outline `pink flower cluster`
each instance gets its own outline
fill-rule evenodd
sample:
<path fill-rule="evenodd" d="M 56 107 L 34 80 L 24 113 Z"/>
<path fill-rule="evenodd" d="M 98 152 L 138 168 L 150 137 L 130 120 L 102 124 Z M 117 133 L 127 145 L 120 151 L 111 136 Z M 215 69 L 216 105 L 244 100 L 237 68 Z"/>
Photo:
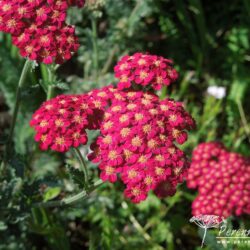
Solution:
<path fill-rule="evenodd" d="M 36 131 L 35 140 L 39 142 L 41 150 L 47 150 L 48 148 L 60 152 L 64 152 L 68 151 L 70 147 L 78 147 L 79 145 L 83 145 L 87 143 L 87 138 L 86 129 L 92 130 L 100 128 L 100 123 L 103 113 L 98 107 L 100 102 L 91 100 L 88 95 L 61 95 L 48 101 L 44 102 L 40 108 L 35 112 L 30 123 L 30 124 Z"/>
<path fill-rule="evenodd" d="M 182 104 L 171 99 L 161 100 L 155 95 L 149 92 L 120 90 L 110 85 L 99 90 L 95 89 L 86 94 L 80 95 L 62 95 L 45 102 L 34 114 L 30 124 L 36 131 L 35 141 L 38 141 L 42 150 L 50 149 L 61 152 L 66 152 L 71 147 L 76 147 L 87 143 L 86 129 L 100 129 L 100 134 L 91 146 L 93 152 L 89 155 L 89 159 L 99 164 L 102 181 L 116 182 L 118 175 L 126 186 L 125 195 L 136 203 L 146 199 L 149 191 L 153 190 L 159 198 L 175 194 L 177 184 L 181 182 L 186 174 L 189 163 L 183 151 L 178 148 L 175 144 L 183 144 L 187 139 L 187 131 L 195 127 L 194 119 L 184 110 Z"/>
<path fill-rule="evenodd" d="M 126 187 L 124 194 L 135 203 L 145 200 L 150 190 L 153 190 L 156 195 L 161 198 L 172 195 L 176 192 L 176 187 L 183 179 L 186 174 L 189 163 L 183 151 L 178 148 L 176 144 L 182 144 L 188 139 L 187 131 L 194 128 L 195 123 L 191 116 L 184 109 L 182 103 L 170 99 L 160 100 L 158 96 L 152 93 L 155 89 L 159 89 L 164 85 L 168 85 L 177 78 L 177 74 L 171 65 L 171 61 L 162 57 L 146 55 L 137 52 L 134 56 L 124 56 L 115 68 L 116 76 L 120 78 L 120 82 L 118 88 L 111 86 L 93 90 L 84 95 L 74 96 L 60 96 L 44 103 L 40 109 L 35 112 L 31 124 L 37 132 L 35 139 L 39 141 L 41 149 L 45 150 L 49 148 L 56 151 L 65 152 L 71 147 L 77 147 L 81 144 L 86 144 L 87 140 L 86 129 L 100 129 L 100 134 L 91 145 L 93 152 L 88 155 L 89 159 L 99 164 L 100 176 L 103 181 L 116 182 L 119 176 Z M 132 83 L 136 90 L 140 84 L 153 91 L 131 90 Z"/>
<path fill-rule="evenodd" d="M 67 8 L 74 5 L 83 6 L 84 1 L 51 0 L 0 0 L 0 31 L 11 34 L 13 43 L 15 45 L 20 49 L 21 56 L 29 58 L 30 60 L 34 60 L 48 64 L 55 62 L 59 64 L 63 63 L 63 61 L 70 59 L 73 53 L 76 52 L 79 46 L 78 39 L 75 34 L 75 28 L 67 24 L 66 23 Z"/>
<path fill-rule="evenodd" d="M 178 75 L 176 71 L 172 66 L 172 61 L 164 58 L 160 56 L 138 53 L 131 56 L 127 55 L 123 57 L 117 64 L 114 69 L 115 75 L 119 80 L 118 87 L 120 89 L 125 89 L 131 87 L 133 83 L 133 85 L 140 85 L 144 87 L 151 87 L 156 90 L 160 90 L 164 85 L 169 85 L 177 79 Z"/>
<path fill-rule="evenodd" d="M 184 109 L 181 103 L 168 99 L 160 101 L 158 96 L 150 93 L 146 93 L 139 91 L 121 91 L 113 88 L 109 88 L 111 104 L 107 109 L 104 115 L 100 130 L 101 135 L 97 139 L 91 146 L 93 151 L 88 158 L 94 162 L 100 162 L 101 178 L 103 181 L 116 182 L 118 173 L 126 187 L 124 195 L 136 203 L 146 199 L 149 191 L 153 190 L 159 197 L 163 197 L 174 194 L 178 183 L 182 181 L 183 177 L 186 173 L 189 164 L 184 153 L 175 144 L 183 144 L 187 139 L 187 134 L 185 130 L 189 130 L 193 128 L 195 124 L 192 118 Z M 100 91 L 102 96 L 106 96 L 107 91 Z"/>
<path fill-rule="evenodd" d="M 242 156 L 236 153 L 228 152 L 223 145 L 217 142 L 212 142 L 208 143 L 202 143 L 194 150 L 190 169 L 188 171 L 187 182 L 188 188 L 198 188 L 199 193 L 192 205 L 192 211 L 193 215 L 197 215 L 201 214 L 222 216 L 226 218 L 232 215 L 250 214 L 250 159 Z"/>

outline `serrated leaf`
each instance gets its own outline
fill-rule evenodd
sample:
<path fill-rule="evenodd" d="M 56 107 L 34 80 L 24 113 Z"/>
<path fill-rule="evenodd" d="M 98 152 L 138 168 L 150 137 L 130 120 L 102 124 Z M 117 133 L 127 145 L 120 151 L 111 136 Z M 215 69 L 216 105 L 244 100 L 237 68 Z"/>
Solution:
<path fill-rule="evenodd" d="M 80 187 L 78 188 L 84 188 L 84 173 L 81 171 L 69 165 L 67 165 L 67 168 L 71 178 L 75 184 L 76 184 Z"/>

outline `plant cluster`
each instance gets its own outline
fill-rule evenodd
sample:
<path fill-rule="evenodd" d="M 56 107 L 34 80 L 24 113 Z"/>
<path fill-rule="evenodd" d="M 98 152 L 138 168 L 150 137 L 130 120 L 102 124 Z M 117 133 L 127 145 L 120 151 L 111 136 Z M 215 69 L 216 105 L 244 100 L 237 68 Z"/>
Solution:
<path fill-rule="evenodd" d="M 140 53 L 135 53 L 134 55 L 130 56 L 127 55 L 121 58 L 121 59 L 115 67 L 114 69 L 115 73 L 115 76 L 119 79 L 118 88 L 123 89 L 128 88 L 132 86 L 132 84 L 136 85 L 140 85 L 146 87 L 148 86 L 153 88 L 155 90 L 160 90 L 164 86 L 168 86 L 178 78 L 178 75 L 176 71 L 172 66 L 172 61 L 159 56 Z"/>
<path fill-rule="evenodd" d="M 175 143 L 183 144 L 187 139 L 187 134 L 185 130 L 189 130 L 194 128 L 194 122 L 190 115 L 185 111 L 181 103 L 175 101 L 170 99 L 160 100 L 158 96 L 150 93 L 139 91 L 122 91 L 114 89 L 111 104 L 104 114 L 104 118 L 101 124 L 100 135 L 92 145 L 93 153 L 88 157 L 94 162 L 100 162 L 101 176 L 102 180 L 107 181 L 116 182 L 118 173 L 126 187 L 124 195 L 136 203 L 146 199 L 149 191 L 154 190 L 159 197 L 164 197 L 175 194 L 176 185 L 181 182 L 186 173 L 189 164 L 183 151 L 178 148 Z"/>
<path fill-rule="evenodd" d="M 184 110 L 182 103 L 170 99 L 160 100 L 158 96 L 153 93 L 136 90 L 130 85 L 124 90 L 110 86 L 81 95 L 62 95 L 45 102 L 34 114 L 30 124 L 38 131 L 34 139 L 40 143 L 40 148 L 44 150 L 50 148 L 55 151 L 64 152 L 68 151 L 70 147 L 75 147 L 86 144 L 88 140 L 86 130 L 100 129 L 100 135 L 91 146 L 93 152 L 88 156 L 92 161 L 100 163 L 101 177 L 103 181 L 116 182 L 118 173 L 126 187 L 124 192 L 126 197 L 137 203 L 146 199 L 149 191 L 153 189 L 159 197 L 165 197 L 174 194 L 178 183 L 182 182 L 187 170 L 189 163 L 183 151 L 178 148 L 175 143 L 182 144 L 187 140 L 187 130 L 193 129 L 195 125 L 193 118 Z M 157 72 L 166 77 L 171 73 L 166 63 L 170 60 L 147 54 L 137 54 L 124 58 L 136 58 L 137 62 L 133 67 L 136 72 L 142 70 L 141 66 L 148 67 L 147 72 L 153 75 Z M 154 87 L 155 82 L 153 78 L 148 80 L 147 85 Z M 119 62 L 115 69 L 122 66 Z M 171 72 L 176 72 L 173 68 Z"/>
<path fill-rule="evenodd" d="M 80 7 L 84 5 L 84 1 L 50 0 L 17 0 L 0 0 L 0 31 L 11 34 L 12 38 L 13 44 L 19 48 L 21 56 L 29 58 L 29 59 L 48 64 L 55 62 L 60 65 L 64 61 L 70 59 L 73 52 L 76 52 L 79 47 L 78 39 L 75 34 L 75 29 L 73 26 L 66 24 L 67 9 L 72 6 L 76 5 Z"/>
<path fill-rule="evenodd" d="M 39 142 L 41 150 L 47 150 L 48 148 L 60 152 L 64 152 L 68 151 L 70 147 L 78 147 L 87 143 L 87 135 L 86 131 L 87 129 L 91 130 L 99 127 L 99 121 L 102 114 L 101 111 L 89 97 L 89 95 L 60 95 L 43 103 L 42 105 L 34 114 L 30 124 L 35 129 L 37 133 L 34 139 Z"/>

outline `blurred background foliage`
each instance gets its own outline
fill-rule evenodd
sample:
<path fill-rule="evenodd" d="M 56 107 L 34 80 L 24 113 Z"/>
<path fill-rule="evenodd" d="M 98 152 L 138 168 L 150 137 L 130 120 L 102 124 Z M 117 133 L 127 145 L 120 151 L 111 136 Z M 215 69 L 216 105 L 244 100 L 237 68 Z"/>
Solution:
<path fill-rule="evenodd" d="M 183 102 L 197 121 L 197 130 L 190 134 L 190 140 L 183 146 L 189 156 L 196 145 L 202 141 L 220 140 L 231 150 L 250 156 L 250 76 L 249 72 L 250 60 L 250 2 L 246 0 L 225 1 L 191 0 L 126 0 L 122 1 L 102 0 L 88 0 L 88 5 L 83 9 L 71 9 L 69 15 L 70 22 L 76 25 L 81 47 L 73 59 L 56 69 L 56 75 L 50 83 L 45 65 L 34 65 L 22 93 L 22 103 L 14 138 L 14 148 L 9 168 L 0 178 L 0 250 L 33 249 L 75 249 L 150 249 L 154 250 L 169 249 L 199 249 L 202 234 L 195 225 L 188 222 L 191 215 L 191 203 L 196 193 L 187 189 L 184 184 L 179 187 L 175 196 L 160 201 L 153 194 L 144 202 L 137 206 L 125 200 L 122 194 L 123 187 L 119 184 L 105 184 L 87 198 L 70 207 L 42 208 L 32 205 L 37 201 L 59 199 L 81 190 L 74 180 L 77 176 L 78 163 L 71 154 L 42 153 L 33 140 L 33 130 L 28 126 L 32 114 L 46 98 L 44 93 L 51 84 L 57 93 L 80 93 L 116 82 L 113 75 L 113 66 L 122 55 L 139 51 L 145 51 L 173 59 L 180 75 L 179 79 L 175 84 L 158 94 L 163 98 L 167 96 Z M 11 45 L 10 37 L 0 33 L 0 153 L 6 138 L 17 84 L 24 61 L 19 57 L 17 49 Z M 213 85 L 226 87 L 226 96 L 220 100 L 207 93 L 207 88 Z M 236 249 L 232 246 L 216 245 L 215 234 L 211 229 L 207 238 L 207 249 Z M 233 227 L 248 225 L 249 218 L 232 218 Z M 94 179 L 98 179 L 98 171 L 96 165 L 88 164 Z M 89 147 L 85 147 L 80 149 L 86 155 Z M 237 249 L 247 249 L 247 246 L 238 246 Z"/>

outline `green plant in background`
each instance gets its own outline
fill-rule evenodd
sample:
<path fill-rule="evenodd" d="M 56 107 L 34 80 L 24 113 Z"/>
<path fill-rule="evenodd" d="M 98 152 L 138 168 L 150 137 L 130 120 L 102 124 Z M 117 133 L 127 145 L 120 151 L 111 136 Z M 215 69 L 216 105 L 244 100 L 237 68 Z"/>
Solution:
<path fill-rule="evenodd" d="M 32 113 L 46 97 L 64 92 L 73 93 L 86 92 L 95 87 L 101 87 L 113 81 L 112 68 L 121 55 L 138 51 L 146 51 L 172 58 L 180 71 L 180 81 L 159 93 L 164 98 L 167 94 L 178 100 L 183 100 L 188 109 L 197 121 L 197 130 L 191 134 L 189 142 L 183 147 L 189 152 L 201 141 L 222 140 L 229 148 L 250 157 L 249 136 L 250 121 L 249 98 L 250 91 L 249 62 L 249 1 L 222 1 L 218 2 L 194 1 L 137 0 L 121 1 L 90 1 L 90 6 L 80 10 L 72 9 L 68 10 L 68 21 L 76 26 L 81 46 L 72 60 L 59 67 L 41 65 L 28 72 L 21 95 L 22 99 L 13 138 L 14 147 L 6 174 L 0 177 L 0 239 L 0 249 L 39 249 L 43 248 L 51 249 L 199 249 L 200 239 L 197 235 L 197 228 L 188 223 L 191 213 L 190 205 L 196 194 L 184 187 L 179 187 L 174 197 L 160 201 L 152 195 L 144 202 L 136 206 L 125 201 L 121 196 L 122 186 L 106 184 L 98 188 L 98 195 L 94 190 L 88 199 L 83 199 L 72 208 L 65 207 L 57 208 L 30 208 L 31 202 L 42 200 L 48 202 L 57 199 L 63 200 L 81 189 L 76 181 L 81 175 L 78 170 L 79 163 L 70 152 L 63 156 L 53 153 L 46 154 L 40 151 L 33 142 L 33 132 L 26 123 L 31 119 Z M 0 63 L 0 88 L 11 114 L 14 110 L 15 92 L 24 62 L 19 56 L 8 35 L 1 34 Z M 223 86 L 226 90 L 226 96 L 222 99 L 217 99 L 207 93 L 208 86 Z M 216 249 L 215 236 L 212 231 L 208 233 L 207 249 Z M 235 227 L 240 222 L 240 227 L 248 228 L 248 217 L 231 219 Z M 10 132 L 5 128 L 0 128 L 0 141 L 2 146 L 6 141 Z M 92 176 L 97 177 L 98 173 L 96 166 L 90 164 Z M 95 133 L 90 133 L 90 137 L 95 137 Z"/>

